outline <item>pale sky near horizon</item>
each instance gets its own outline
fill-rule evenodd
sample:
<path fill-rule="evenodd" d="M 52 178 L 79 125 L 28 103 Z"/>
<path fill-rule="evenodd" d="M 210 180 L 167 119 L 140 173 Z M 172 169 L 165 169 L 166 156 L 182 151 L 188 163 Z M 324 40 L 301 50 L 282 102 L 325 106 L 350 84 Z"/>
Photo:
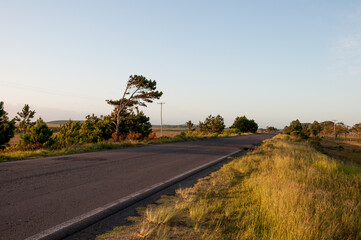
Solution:
<path fill-rule="evenodd" d="M 143 110 L 151 119 L 152 124 L 160 124 L 160 106 L 156 102 L 163 102 L 163 122 L 167 124 L 182 124 L 189 120 L 197 123 L 210 115 L 222 115 L 227 126 L 231 125 L 236 116 L 245 116 L 256 121 L 261 127 L 272 126 L 282 128 L 296 118 L 303 122 L 338 120 L 350 125 L 361 122 L 361 1 L 353 1 L 147 1 L 90 1 L 86 0 L 44 1 L 36 0 L 32 1 L 0 0 L 0 101 L 4 101 L 5 109 L 12 118 L 27 102 L 45 121 L 70 119 L 79 120 L 92 113 L 107 115 L 112 109 L 104 100 L 120 98 L 129 75 L 138 74 L 157 81 L 158 89 L 164 92 L 163 97 Z"/>

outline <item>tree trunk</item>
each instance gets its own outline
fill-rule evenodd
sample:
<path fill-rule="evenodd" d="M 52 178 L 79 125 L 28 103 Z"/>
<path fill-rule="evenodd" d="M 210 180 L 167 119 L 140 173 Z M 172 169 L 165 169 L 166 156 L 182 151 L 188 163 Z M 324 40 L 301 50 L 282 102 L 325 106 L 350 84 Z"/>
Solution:
<path fill-rule="evenodd" d="M 121 122 L 120 110 L 117 115 L 117 119 L 116 130 L 116 141 L 119 142 L 120 136 L 121 132 L 120 134 L 120 120 Z"/>

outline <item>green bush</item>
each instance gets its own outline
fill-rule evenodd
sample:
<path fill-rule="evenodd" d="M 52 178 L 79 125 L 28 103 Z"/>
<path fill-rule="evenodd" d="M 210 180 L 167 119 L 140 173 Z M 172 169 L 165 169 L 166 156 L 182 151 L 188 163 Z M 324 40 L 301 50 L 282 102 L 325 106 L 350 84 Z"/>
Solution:
<path fill-rule="evenodd" d="M 87 143 L 94 143 L 109 139 L 114 131 L 114 129 L 112 126 L 112 121 L 110 117 L 103 117 L 99 118 L 93 114 L 91 115 L 86 116 L 86 121 L 82 124 L 80 129 L 79 131 L 80 137 L 79 142 L 80 144 Z"/>
<path fill-rule="evenodd" d="M 58 132 L 55 137 L 56 143 L 56 147 L 59 148 L 65 147 L 78 144 L 94 143 L 103 141 L 109 139 L 114 131 L 113 122 L 110 116 L 97 118 L 94 114 L 86 116 L 85 122 L 81 124 L 81 123 L 77 121 L 75 122 L 71 120 L 62 125 L 58 128 Z"/>
<path fill-rule="evenodd" d="M 301 124 L 299 120 L 298 119 L 291 122 L 290 125 L 285 127 L 282 132 L 288 135 L 289 135 L 295 139 L 305 139 L 309 138 L 311 133 L 310 134 L 309 126 L 311 125 L 307 124 Z"/>
<path fill-rule="evenodd" d="M 79 144 L 80 142 L 80 135 L 81 123 L 77 121 L 75 121 L 69 120 L 69 121 L 59 127 L 55 139 L 57 148 L 60 148 L 72 145 Z"/>
<path fill-rule="evenodd" d="M 130 134 L 134 135 L 135 134 L 140 134 L 140 139 L 142 139 L 147 138 L 152 131 L 152 126 L 150 122 L 149 121 L 149 117 L 148 117 L 141 111 L 137 111 L 137 114 L 132 111 L 125 116 L 123 116 L 123 118 L 119 125 L 119 127 L 121 139 L 125 139 Z"/>
<path fill-rule="evenodd" d="M 54 143 L 54 139 L 52 138 L 53 130 L 48 127 L 46 123 L 41 119 L 43 118 L 39 118 L 36 122 L 34 126 L 28 127 L 25 134 L 21 136 L 20 145 L 20 146 L 25 148 L 28 149 L 34 149 L 46 147 L 50 147 Z"/>
<path fill-rule="evenodd" d="M 235 135 L 240 133 L 238 129 L 236 128 L 227 128 L 229 129 L 225 129 L 223 132 L 223 134 L 228 135 L 226 136 L 231 135 Z"/>
<path fill-rule="evenodd" d="M 256 132 L 258 128 L 258 124 L 252 119 L 252 120 L 247 119 L 246 115 L 241 117 L 236 117 L 232 126 L 231 127 L 231 128 L 235 128 L 239 130 L 238 131 L 242 133 L 246 132 L 250 132 L 254 133 Z"/>
<path fill-rule="evenodd" d="M 219 115 L 218 115 L 215 117 L 211 115 L 209 115 L 205 120 L 204 122 L 199 122 L 199 123 L 198 127 L 200 132 L 209 133 L 216 133 L 220 134 L 225 129 L 224 118 Z"/>
<path fill-rule="evenodd" d="M 14 135 L 15 128 L 15 121 L 14 119 L 9 121 L 8 114 L 4 109 L 3 106 L 4 102 L 0 102 L 0 149 L 4 148 L 10 140 Z"/>

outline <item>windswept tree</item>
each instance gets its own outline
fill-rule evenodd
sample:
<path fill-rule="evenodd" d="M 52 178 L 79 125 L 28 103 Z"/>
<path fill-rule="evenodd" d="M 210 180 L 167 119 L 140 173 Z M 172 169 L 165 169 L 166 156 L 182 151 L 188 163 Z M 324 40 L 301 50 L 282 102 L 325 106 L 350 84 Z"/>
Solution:
<path fill-rule="evenodd" d="M 122 96 L 119 100 L 106 100 L 107 103 L 114 106 L 116 115 L 116 136 L 118 141 L 122 134 L 121 127 L 126 120 L 130 115 L 133 109 L 138 106 L 142 106 L 147 107 L 146 103 L 152 103 L 154 99 L 159 99 L 163 93 L 156 90 L 156 80 L 149 80 L 141 75 L 131 75 L 128 80 L 127 84 Z"/>
<path fill-rule="evenodd" d="M 9 119 L 7 115 L 9 114 L 4 110 L 3 105 L 4 104 L 1 100 L 0 102 L 0 149 L 5 147 L 6 145 L 14 135 L 15 125 L 15 121 L 14 119 L 10 120 Z"/>
<path fill-rule="evenodd" d="M 18 116 L 15 117 L 15 121 L 18 122 L 18 132 L 25 133 L 27 128 L 34 126 L 35 122 L 32 122 L 32 118 L 33 119 L 36 112 L 34 111 L 36 110 L 30 110 L 30 108 L 28 104 L 25 104 L 22 110 L 22 111 L 17 113 Z"/>

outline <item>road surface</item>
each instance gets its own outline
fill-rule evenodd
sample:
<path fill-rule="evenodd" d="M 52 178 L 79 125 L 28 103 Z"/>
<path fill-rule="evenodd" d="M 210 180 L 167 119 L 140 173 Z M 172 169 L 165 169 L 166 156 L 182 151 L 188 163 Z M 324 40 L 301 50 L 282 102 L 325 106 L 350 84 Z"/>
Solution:
<path fill-rule="evenodd" d="M 239 137 L 212 139 L 203 141 L 165 144 L 97 152 L 85 153 L 35 159 L 0 163 L 0 239 L 24 239 L 56 225 L 109 203 L 152 185 L 169 179 L 184 172 L 238 150 L 246 146 L 259 144 L 263 140 L 276 134 L 260 134 Z"/>

